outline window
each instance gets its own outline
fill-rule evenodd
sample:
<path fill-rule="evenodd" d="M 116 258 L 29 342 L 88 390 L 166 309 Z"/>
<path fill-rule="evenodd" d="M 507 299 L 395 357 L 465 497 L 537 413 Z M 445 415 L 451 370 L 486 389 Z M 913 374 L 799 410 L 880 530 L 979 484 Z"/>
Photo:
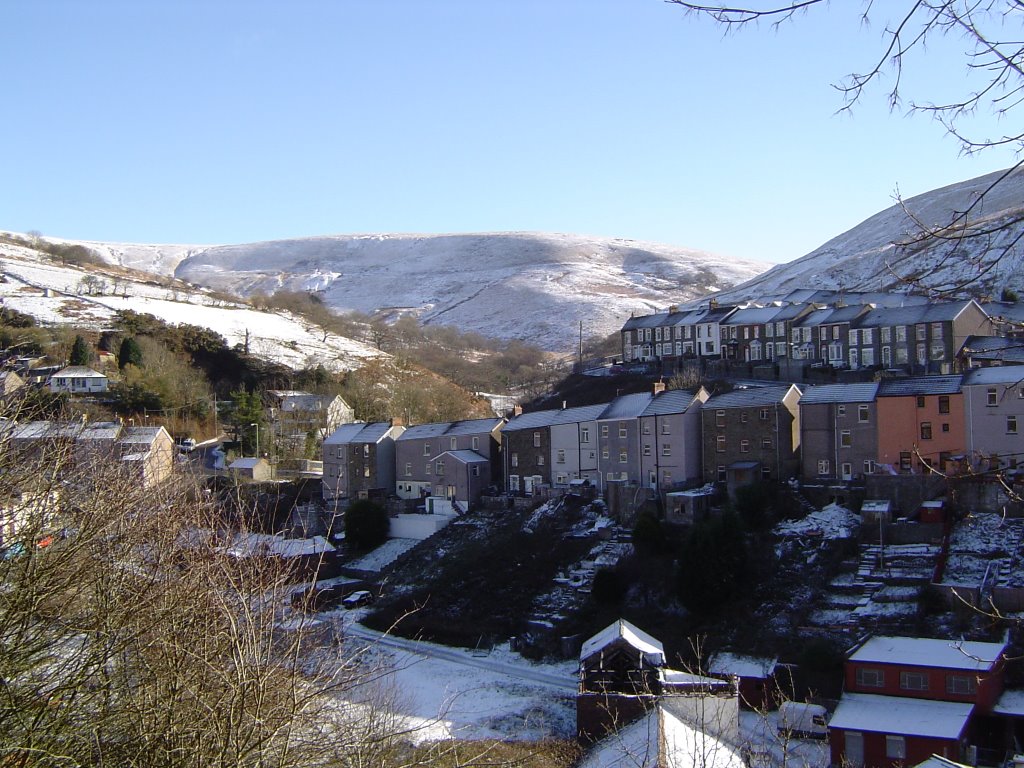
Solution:
<path fill-rule="evenodd" d="M 873 329 L 869 328 L 861 329 L 861 336 L 863 344 L 873 344 Z"/>
<path fill-rule="evenodd" d="M 443 460 L 439 460 L 435 462 L 436 475 L 444 475 L 444 470 L 445 464 Z"/>
<path fill-rule="evenodd" d="M 817 463 L 818 475 L 828 475 L 830 471 L 830 464 L 829 460 L 825 459 L 820 459 Z"/>
<path fill-rule="evenodd" d="M 667 471 L 663 471 L 663 478 L 662 482 L 663 486 L 667 487 L 671 486 L 672 482 L 672 476 L 671 472 L 666 470 Z"/>
<path fill-rule="evenodd" d="M 716 422 L 716 427 L 725 427 L 725 418 L 726 414 L 724 410 L 717 410 L 715 414 Z"/>
<path fill-rule="evenodd" d="M 1017 434 L 1017 415 L 1011 415 L 1006 417 L 1006 430 L 1007 434 Z"/>
<path fill-rule="evenodd" d="M 431 475 L 433 467 L 432 463 L 428 462 L 425 466 L 425 475 Z M 515 463 L 513 463 L 513 466 L 515 466 Z"/>
<path fill-rule="evenodd" d="M 884 327 L 880 329 L 880 336 L 882 344 L 887 344 L 891 343 L 891 327 Z"/>
<path fill-rule="evenodd" d="M 844 480 L 848 480 L 852 478 L 852 463 L 844 462 L 841 466 L 841 475 Z"/>
<path fill-rule="evenodd" d="M 644 421 L 642 424 L 642 434 L 647 435 L 651 434 L 651 427 L 649 421 Z"/>
<path fill-rule="evenodd" d="M 927 691 L 929 686 L 927 673 L 903 671 L 900 674 L 900 686 L 901 690 L 914 691 Z"/>
<path fill-rule="evenodd" d="M 619 454 L 619 463 L 628 463 L 628 454 L 626 450 L 622 450 Z"/>
<path fill-rule="evenodd" d="M 627 427 L 624 423 L 620 423 L 618 431 L 619 438 L 627 438 Z"/>
<path fill-rule="evenodd" d="M 873 474 L 875 471 L 875 462 L 872 460 L 865 460 L 863 464 L 863 470 L 865 474 Z"/>
<path fill-rule="evenodd" d="M 660 433 L 663 435 L 667 435 L 671 434 L 670 428 L 670 424 L 667 422 L 662 422 L 661 429 Z"/>
<path fill-rule="evenodd" d="M 840 434 L 840 448 L 852 448 L 852 435 L 850 430 L 842 430 Z"/>
<path fill-rule="evenodd" d="M 931 422 L 922 422 L 920 425 L 920 434 L 921 440 L 932 440 L 932 427 Z"/>
<path fill-rule="evenodd" d="M 363 447 L 363 456 L 367 459 L 370 455 L 370 445 L 368 444 L 364 444 Z"/>
<path fill-rule="evenodd" d="M 650 444 L 645 443 L 643 446 L 643 455 L 646 456 L 650 456 L 651 454 L 651 448 Z"/>
<path fill-rule="evenodd" d="M 544 455 L 540 454 L 538 454 L 536 460 L 536 465 L 539 466 L 543 466 L 545 463 L 545 459 Z"/>
<path fill-rule="evenodd" d="M 519 481 L 520 479 L 518 475 L 510 475 L 508 479 L 509 485 L 509 490 L 518 492 L 520 487 Z"/>
<path fill-rule="evenodd" d="M 902 471 L 910 471 L 911 467 L 911 452 L 907 451 L 902 451 L 904 452 L 900 452 L 900 459 L 899 466 Z"/>
<path fill-rule="evenodd" d="M 846 414 L 846 408 L 845 404 L 839 404 L 837 407 L 837 415 L 840 417 L 844 417 Z"/>
<path fill-rule="evenodd" d="M 609 451 L 607 447 L 606 447 L 602 449 L 602 459 L 608 459 L 609 457 Z"/>
<path fill-rule="evenodd" d="M 667 457 L 671 456 L 671 443 L 662 443 L 662 456 Z"/>
<path fill-rule="evenodd" d="M 834 340 L 838 340 L 840 335 L 840 326 L 836 325 L 837 326 L 832 326 L 831 331 L 831 338 Z"/>
<path fill-rule="evenodd" d="M 917 324 L 915 328 L 916 340 L 919 341 L 924 341 L 926 337 L 926 324 Z"/>
<path fill-rule="evenodd" d="M 450 450 L 457 450 L 457 438 L 453 437 L 451 438 L 450 439 Z"/>
<path fill-rule="evenodd" d="M 938 409 L 940 414 L 946 414 L 950 413 L 950 400 L 948 395 L 942 395 L 938 397 Z"/>
<path fill-rule="evenodd" d="M 989 407 L 993 407 L 998 405 L 998 392 L 996 388 L 991 387 L 986 390 L 987 399 L 986 404 Z"/>
<path fill-rule="evenodd" d="M 423 456 L 427 456 L 431 455 L 430 443 L 424 443 L 423 450 Z"/>
<path fill-rule="evenodd" d="M 589 443 L 589 428 L 584 427 L 580 429 L 580 439 L 581 443 Z"/>
<path fill-rule="evenodd" d="M 405 465 L 405 475 L 407 476 L 411 476 L 412 472 L 412 466 L 411 462 L 407 462 Z"/>
<path fill-rule="evenodd" d="M 886 758 L 894 760 L 903 760 L 906 756 L 906 750 L 905 737 L 897 735 L 887 734 L 885 738 L 886 742 Z"/>
<path fill-rule="evenodd" d="M 369 466 L 365 466 L 363 470 L 363 474 L 364 478 L 370 478 L 371 476 L 371 469 Z"/>
<path fill-rule="evenodd" d="M 471 446 L 474 451 L 479 450 L 479 437 L 473 436 L 471 440 Z"/>
<path fill-rule="evenodd" d="M 943 422 L 941 426 L 941 430 L 943 433 L 947 433 L 950 431 L 950 427 L 949 423 L 948 423 Z"/>
<path fill-rule="evenodd" d="M 761 442 L 761 446 L 762 450 L 772 450 L 772 438 L 762 438 Z"/>
<path fill-rule="evenodd" d="M 557 463 L 565 463 L 565 449 L 557 449 L 556 459 Z"/>
<path fill-rule="evenodd" d="M 740 416 L 740 423 L 744 424 L 748 423 L 749 416 L 747 412 L 745 411 L 741 411 Z"/>
<path fill-rule="evenodd" d="M 858 667 L 855 674 L 856 684 L 861 687 L 867 687 L 880 688 L 884 687 L 884 672 L 881 670 Z"/>
<path fill-rule="evenodd" d="M 740 439 L 740 453 L 748 453 L 750 450 L 750 441 L 746 439 Z"/>
<path fill-rule="evenodd" d="M 858 422 L 865 423 L 869 421 L 869 406 L 865 405 L 858 405 Z"/>
<path fill-rule="evenodd" d="M 725 465 L 717 465 L 717 482 L 726 482 L 727 476 L 727 471 Z"/>
<path fill-rule="evenodd" d="M 606 425 L 601 425 L 601 437 L 606 439 L 609 435 L 609 429 L 608 425 L 604 424 Z"/>
<path fill-rule="evenodd" d="M 849 332 L 849 345 L 858 345 L 858 331 L 855 329 L 851 329 Z"/>
<path fill-rule="evenodd" d="M 916 400 L 916 404 L 918 408 L 924 408 L 926 405 L 926 398 L 923 396 L 917 396 Z"/>
<path fill-rule="evenodd" d="M 946 691 L 948 694 L 961 695 L 974 695 L 976 692 L 976 678 L 968 675 L 961 675 L 949 674 L 946 678 Z"/>
<path fill-rule="evenodd" d="M 943 336 L 943 323 L 939 322 L 931 323 L 931 334 L 933 338 L 941 339 Z"/>
<path fill-rule="evenodd" d="M 479 464 L 473 464 L 471 468 L 471 475 L 474 477 L 480 477 L 480 468 Z"/>
<path fill-rule="evenodd" d="M 716 442 L 716 452 L 726 452 L 726 438 L 722 435 L 718 435 Z"/>
<path fill-rule="evenodd" d="M 541 432 L 533 432 L 533 447 L 541 447 Z"/>
<path fill-rule="evenodd" d="M 770 416 L 770 408 L 761 408 L 759 412 L 759 421 L 768 421 Z"/>
<path fill-rule="evenodd" d="M 510 463 L 512 467 L 518 467 L 518 453 L 511 453 Z"/>
<path fill-rule="evenodd" d="M 896 342 L 907 342 L 907 326 L 896 326 Z"/>

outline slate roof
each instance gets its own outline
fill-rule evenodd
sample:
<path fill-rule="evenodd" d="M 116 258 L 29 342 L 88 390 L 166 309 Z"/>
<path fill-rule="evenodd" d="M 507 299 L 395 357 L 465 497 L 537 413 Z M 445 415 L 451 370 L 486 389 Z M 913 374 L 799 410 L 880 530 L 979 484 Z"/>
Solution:
<path fill-rule="evenodd" d="M 56 371 L 53 375 L 54 377 L 67 378 L 98 378 L 107 379 L 105 375 L 86 366 L 69 366 Z"/>
<path fill-rule="evenodd" d="M 865 383 L 833 384 L 809 387 L 803 391 L 800 401 L 800 405 L 822 404 L 865 403 L 875 401 L 880 385 L 876 382 L 867 382 Z"/>
<path fill-rule="evenodd" d="M 355 423 L 342 425 L 324 440 L 324 444 L 338 445 L 347 444 L 377 443 L 393 428 L 389 422 L 374 422 L 372 423 Z"/>
<path fill-rule="evenodd" d="M 449 456 L 461 463 L 467 464 L 480 463 L 488 463 L 490 460 L 475 451 L 465 449 L 447 451 L 438 455 L 438 458 Z"/>
<path fill-rule="evenodd" d="M 162 432 L 166 430 L 162 427 L 131 426 L 125 428 L 118 442 L 122 444 L 137 444 L 152 445 Z"/>
<path fill-rule="evenodd" d="M 964 343 L 959 353 L 978 358 L 1006 362 L 1016 364 L 1024 363 L 1024 339 L 988 336 L 969 336 Z"/>
<path fill-rule="evenodd" d="M 960 392 L 962 375 L 951 375 L 916 377 L 886 379 L 879 383 L 878 397 L 888 397 L 955 394 Z"/>
<path fill-rule="evenodd" d="M 651 402 L 654 396 L 648 392 L 623 395 L 614 399 L 597 418 L 601 420 L 629 419 L 639 417 Z"/>
<path fill-rule="evenodd" d="M 728 393 L 714 396 L 702 405 L 702 410 L 754 407 L 770 405 L 780 402 L 793 386 L 769 386 L 767 387 L 752 387 L 745 389 L 738 389 Z M 800 392 L 799 387 L 796 392 Z"/>
<path fill-rule="evenodd" d="M 654 416 L 685 413 L 695 402 L 699 406 L 695 393 L 688 390 L 666 390 L 654 396 L 652 400 L 639 416 Z"/>
<path fill-rule="evenodd" d="M 995 384 L 1010 385 L 1021 384 L 1024 380 L 1024 366 L 994 366 L 971 370 L 963 375 L 962 386 L 991 385 Z"/>
<path fill-rule="evenodd" d="M 780 307 L 773 305 L 761 307 L 749 307 L 739 308 L 726 319 L 722 324 L 731 325 L 763 324 L 773 319 L 780 312 Z"/>
<path fill-rule="evenodd" d="M 513 417 L 503 428 L 503 433 L 528 429 L 534 429 L 566 424 L 579 423 L 596 420 L 606 408 L 607 404 L 594 405 L 570 408 L 545 410 L 526 413 Z"/>

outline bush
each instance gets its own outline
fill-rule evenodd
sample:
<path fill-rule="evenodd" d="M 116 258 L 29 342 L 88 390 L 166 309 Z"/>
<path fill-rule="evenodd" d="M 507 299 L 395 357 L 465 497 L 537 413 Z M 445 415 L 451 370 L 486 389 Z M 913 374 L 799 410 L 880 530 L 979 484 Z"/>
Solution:
<path fill-rule="evenodd" d="M 594 600 L 598 603 L 604 605 L 612 605 L 620 603 L 628 590 L 628 585 L 622 574 L 612 568 L 601 568 L 595 575 L 591 587 L 591 593 Z"/>
<path fill-rule="evenodd" d="M 378 504 L 369 500 L 359 500 L 352 503 L 346 511 L 344 519 L 345 525 L 346 541 L 359 550 L 367 551 L 381 544 L 387 539 L 390 523 L 386 510 Z"/>

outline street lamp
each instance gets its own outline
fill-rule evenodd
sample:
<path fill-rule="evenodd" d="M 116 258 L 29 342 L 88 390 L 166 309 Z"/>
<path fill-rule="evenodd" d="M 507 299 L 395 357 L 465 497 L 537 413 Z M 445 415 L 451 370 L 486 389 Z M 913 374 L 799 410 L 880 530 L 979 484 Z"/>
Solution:
<path fill-rule="evenodd" d="M 258 460 L 259 456 L 259 427 L 258 423 L 252 423 L 248 426 L 255 428 L 255 456 Z"/>

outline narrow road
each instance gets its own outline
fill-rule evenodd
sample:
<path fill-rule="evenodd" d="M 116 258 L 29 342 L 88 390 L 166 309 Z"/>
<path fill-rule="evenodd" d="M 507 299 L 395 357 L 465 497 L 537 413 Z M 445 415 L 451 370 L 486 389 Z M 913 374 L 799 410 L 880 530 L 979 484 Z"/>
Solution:
<path fill-rule="evenodd" d="M 577 679 L 573 676 L 563 676 L 532 669 L 525 664 L 511 664 L 494 660 L 487 657 L 474 656 L 470 651 L 441 646 L 434 644 L 392 636 L 365 627 L 357 623 L 353 622 L 345 624 L 345 631 L 352 635 L 384 646 L 477 668 L 549 686 L 564 692 L 573 693 L 577 692 Z"/>

